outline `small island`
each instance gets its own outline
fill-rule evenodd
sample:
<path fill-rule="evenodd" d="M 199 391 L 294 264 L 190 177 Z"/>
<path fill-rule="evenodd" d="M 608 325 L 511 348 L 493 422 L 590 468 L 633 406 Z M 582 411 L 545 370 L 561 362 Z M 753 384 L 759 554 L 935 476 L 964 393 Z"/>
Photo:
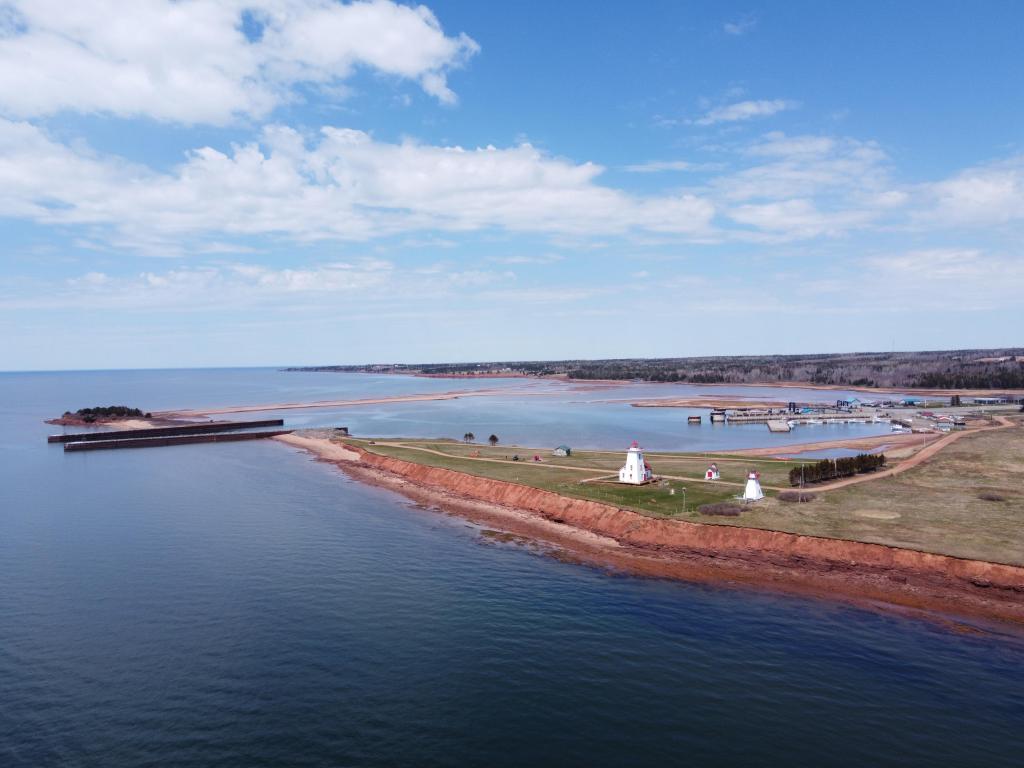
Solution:
<path fill-rule="evenodd" d="M 148 420 L 152 418 L 152 414 L 139 409 L 122 405 L 112 405 L 81 408 L 73 412 L 66 410 L 60 418 L 47 419 L 45 423 L 64 426 L 94 426 L 138 420 Z"/>

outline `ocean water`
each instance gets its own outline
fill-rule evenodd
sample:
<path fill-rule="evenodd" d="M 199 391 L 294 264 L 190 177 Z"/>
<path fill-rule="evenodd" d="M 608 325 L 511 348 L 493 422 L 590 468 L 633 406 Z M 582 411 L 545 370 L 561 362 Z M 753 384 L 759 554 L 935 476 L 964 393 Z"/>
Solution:
<path fill-rule="evenodd" d="M 70 406 L 122 401 L 150 408 L 295 399 L 340 386 L 311 374 L 203 371 L 0 375 L 0 766 L 297 766 L 942 765 L 1016 766 L 1024 753 L 1024 639 L 1006 631 L 961 632 L 945 624 L 793 596 L 629 577 L 561 561 L 530 546 L 495 542 L 470 524 L 357 482 L 284 446 L 268 442 L 70 454 L 44 442 L 43 418 Z M 393 381 L 384 385 L 426 391 L 439 380 Z"/>
<path fill-rule="evenodd" d="M 353 435 L 384 437 L 460 438 L 469 431 L 482 440 L 494 433 L 505 443 L 548 448 L 565 443 L 577 448 L 626 448 L 635 438 L 648 450 L 716 451 L 888 434 L 888 423 L 800 426 L 790 433 L 770 433 L 764 424 L 726 425 L 709 423 L 707 409 L 631 407 L 630 402 L 649 397 L 718 396 L 828 402 L 854 394 L 842 391 L 764 387 L 676 385 L 629 382 L 613 387 L 518 379 L 439 379 L 401 376 L 298 372 L 284 372 L 272 369 L 193 370 L 11 374 L 20 388 L 30 391 L 44 413 L 51 416 L 87 404 L 133 404 L 145 410 L 186 409 L 221 406 L 357 399 L 487 389 L 508 392 L 503 395 L 348 407 L 269 411 L 236 417 L 282 416 L 288 427 L 348 426 Z M 702 425 L 687 424 L 688 415 L 703 415 Z"/>

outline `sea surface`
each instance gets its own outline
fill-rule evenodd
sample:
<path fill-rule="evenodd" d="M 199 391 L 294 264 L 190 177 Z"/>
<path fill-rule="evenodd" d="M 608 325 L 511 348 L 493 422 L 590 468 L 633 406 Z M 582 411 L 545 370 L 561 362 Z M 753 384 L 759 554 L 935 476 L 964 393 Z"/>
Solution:
<path fill-rule="evenodd" d="M 497 541 L 465 522 L 350 480 L 333 468 L 278 443 L 260 442 L 69 454 L 46 442 L 43 418 L 80 406 L 123 402 L 149 409 L 474 389 L 482 382 L 242 370 L 0 374 L 0 766 L 620 766 L 879 765 L 1020 766 L 1024 752 L 1024 639 L 1004 629 L 963 627 L 814 599 L 629 577 L 562 561 L 537 547 Z M 325 412 L 286 411 L 290 423 L 346 423 L 360 433 L 428 436 L 497 433 L 527 442 L 595 445 L 638 436 L 653 447 L 682 448 L 693 439 L 669 409 L 638 409 L 600 401 L 605 391 L 518 396 L 522 381 L 483 382 L 510 389 L 508 396 Z"/>

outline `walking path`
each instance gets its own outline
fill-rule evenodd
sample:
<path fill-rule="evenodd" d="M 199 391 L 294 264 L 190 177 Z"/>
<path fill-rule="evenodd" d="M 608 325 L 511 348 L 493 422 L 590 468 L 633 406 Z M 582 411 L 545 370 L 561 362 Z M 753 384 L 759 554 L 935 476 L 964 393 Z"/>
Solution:
<path fill-rule="evenodd" d="M 918 466 L 948 446 L 967 435 L 1013 427 L 1015 423 L 1003 416 L 995 416 L 998 424 L 960 432 L 953 432 L 927 444 L 909 458 L 886 470 L 841 479 L 825 484 L 812 486 L 806 489 L 817 493 L 835 490 L 852 485 L 895 476 Z M 489 457 L 457 455 L 419 445 L 414 445 L 399 441 L 375 441 L 375 445 L 418 451 L 446 458 L 534 467 L 542 467 L 590 473 L 599 472 L 600 476 L 587 478 L 580 482 L 591 482 L 615 476 L 606 467 L 576 466 L 529 461 L 516 461 Z M 700 482 L 702 478 L 695 476 L 659 475 L 659 478 L 687 482 Z M 716 484 L 742 487 L 744 483 L 718 480 Z M 764 487 L 776 491 L 793 490 L 788 488 L 765 485 Z M 715 459 L 721 461 L 725 460 L 740 461 L 744 459 Z"/>

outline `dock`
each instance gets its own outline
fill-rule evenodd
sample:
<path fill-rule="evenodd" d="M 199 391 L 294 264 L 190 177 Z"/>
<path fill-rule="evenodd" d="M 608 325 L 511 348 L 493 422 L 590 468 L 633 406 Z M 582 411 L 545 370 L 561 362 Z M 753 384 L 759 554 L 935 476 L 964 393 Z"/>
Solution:
<path fill-rule="evenodd" d="M 63 451 L 70 452 L 115 449 L 159 447 L 188 444 L 222 442 L 232 442 L 264 439 L 290 433 L 294 430 L 273 430 L 271 431 L 237 432 L 223 432 L 211 434 L 193 434 L 149 437 L 129 437 L 125 438 L 109 437 L 103 441 L 95 439 L 77 442 L 65 442 Z M 119 433 L 113 432 L 107 434 L 112 436 Z M 135 430 L 125 430 L 130 432 Z"/>
<path fill-rule="evenodd" d="M 790 425 L 787 421 L 778 419 L 771 419 L 766 422 L 770 432 L 777 433 L 787 433 L 791 431 Z"/>
<path fill-rule="evenodd" d="M 260 420 L 238 421 L 202 422 L 170 426 L 82 433 L 70 433 L 47 436 L 48 443 L 70 443 L 104 441 L 115 439 L 140 438 L 151 438 L 226 432 L 256 428 L 283 426 L 284 420 L 279 418 Z"/>

